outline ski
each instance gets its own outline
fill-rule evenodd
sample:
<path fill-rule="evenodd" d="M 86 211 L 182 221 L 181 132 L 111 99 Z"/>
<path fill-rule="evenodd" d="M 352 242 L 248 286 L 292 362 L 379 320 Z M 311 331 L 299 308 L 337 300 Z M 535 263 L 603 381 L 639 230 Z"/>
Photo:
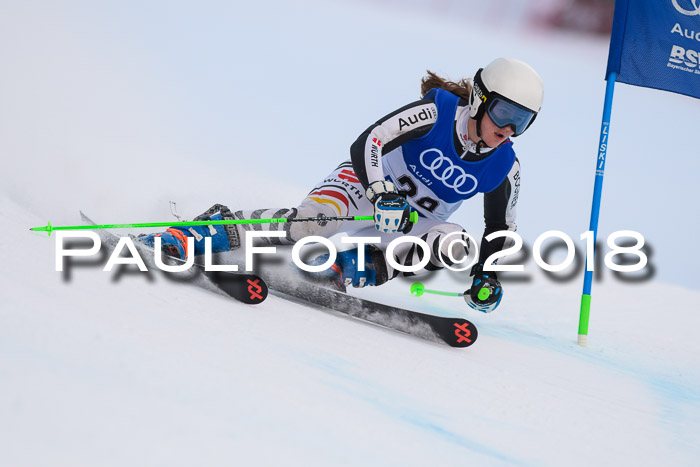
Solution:
<path fill-rule="evenodd" d="M 266 279 L 254 274 L 224 271 L 206 271 L 202 265 L 195 263 L 191 268 L 192 273 L 183 277 L 190 282 L 200 274 L 206 276 L 217 288 L 233 298 L 247 304 L 255 304 L 264 301 L 268 293 L 315 308 L 343 313 L 354 318 L 426 340 L 461 348 L 470 346 L 478 339 L 478 330 L 474 324 L 463 318 L 441 317 L 379 303 L 353 296 L 343 292 L 308 281 L 300 275 L 289 276 L 269 270 L 263 272 Z M 114 249 L 120 237 L 102 229 L 98 233 L 107 247 Z M 145 245 L 135 241 L 138 249 L 149 251 L 149 258 L 153 258 L 154 250 Z M 186 262 L 177 258 L 167 257 L 167 262 L 173 265 L 181 265 Z M 82 220 L 88 224 L 96 224 L 81 211 Z M 173 277 L 180 273 L 171 273 Z"/>
<path fill-rule="evenodd" d="M 232 272 L 206 271 L 202 265 L 195 262 L 187 274 L 171 273 L 171 275 L 176 276 L 181 280 L 192 282 L 199 274 L 203 275 L 220 290 L 229 296 L 241 302 L 248 304 L 257 304 L 263 302 L 268 294 L 268 287 L 264 279 L 257 275 L 243 272 Z M 114 249 L 120 237 L 106 230 L 99 230 L 98 234 L 108 248 Z M 153 249 L 137 241 L 135 245 L 140 249 L 148 252 L 148 258 L 152 258 L 155 253 Z M 169 256 L 163 260 L 171 265 L 184 265 L 185 261 Z M 84 222 L 91 225 L 97 224 L 81 211 L 81 217 Z"/>
<path fill-rule="evenodd" d="M 360 298 L 332 289 L 302 280 L 278 280 L 265 276 L 268 280 L 271 294 L 316 308 L 320 308 L 343 313 L 352 317 L 397 331 L 434 342 L 443 343 L 453 347 L 468 347 L 476 341 L 478 336 L 478 331 L 474 324 L 465 319 L 435 316 L 379 303 Z"/>

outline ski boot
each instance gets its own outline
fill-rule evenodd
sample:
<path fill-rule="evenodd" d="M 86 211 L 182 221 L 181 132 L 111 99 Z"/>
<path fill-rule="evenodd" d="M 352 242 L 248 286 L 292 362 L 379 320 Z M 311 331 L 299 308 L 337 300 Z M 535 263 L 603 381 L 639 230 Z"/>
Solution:
<path fill-rule="evenodd" d="M 155 238 L 160 236 L 161 240 L 161 252 L 165 255 L 183 260 L 187 260 L 188 248 L 187 236 L 182 230 L 174 228 L 168 228 L 165 232 L 149 235 L 139 235 L 136 239 L 151 248 L 154 248 Z"/>
<path fill-rule="evenodd" d="M 212 249 L 212 253 L 217 253 L 231 250 L 231 245 L 227 231 L 223 225 L 197 225 L 189 227 L 183 227 L 179 228 L 171 227 L 164 232 L 156 234 L 138 236 L 137 239 L 149 247 L 154 248 L 155 238 L 160 236 L 162 243 L 161 247 L 163 254 L 183 260 L 186 260 L 188 252 L 188 237 L 194 237 L 194 254 L 197 256 L 204 254 L 204 238 L 211 237 Z M 205 221 L 210 220 L 215 221 L 223 219 L 222 215 L 218 213 L 210 216 L 201 215 L 194 219 L 197 221 Z"/>
<path fill-rule="evenodd" d="M 383 254 L 379 249 L 371 246 L 365 246 L 364 253 L 364 271 L 358 271 L 358 248 L 354 249 L 338 252 L 335 261 L 327 270 L 315 273 L 312 273 L 315 279 L 330 283 L 336 289 L 345 293 L 346 287 L 351 286 L 358 288 L 368 286 L 377 286 L 385 283 L 388 279 L 388 275 Z M 309 265 L 318 265 L 323 264 L 329 259 L 329 254 L 324 254 L 313 260 Z"/>

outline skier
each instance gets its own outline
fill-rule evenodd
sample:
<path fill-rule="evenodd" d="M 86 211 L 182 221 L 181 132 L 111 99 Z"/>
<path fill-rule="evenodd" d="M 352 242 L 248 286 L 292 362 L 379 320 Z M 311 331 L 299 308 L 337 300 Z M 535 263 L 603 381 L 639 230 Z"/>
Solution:
<path fill-rule="evenodd" d="M 431 258 L 423 270 L 431 271 L 453 264 L 468 255 L 469 245 L 457 242 L 440 242 L 449 235 L 466 233 L 462 227 L 447 221 L 463 201 L 484 192 L 485 237 L 495 231 L 516 229 L 515 211 L 520 185 L 520 166 L 510 138 L 521 135 L 535 120 L 543 102 L 543 85 L 540 77 L 527 63 L 511 58 L 499 58 L 477 71 L 472 80 L 448 81 L 429 71 L 422 80 L 421 99 L 392 112 L 369 127 L 351 146 L 350 159 L 342 163 L 309 192 L 297 207 L 234 212 L 218 203 L 194 220 L 321 217 L 373 215 L 374 221 L 340 221 L 202 226 L 170 228 L 163 233 L 141 237 L 151 247 L 156 236 L 161 236 L 164 253 L 184 259 L 187 254 L 187 237 L 194 237 L 195 255 L 204 253 L 204 237 L 211 237 L 213 252 L 236 250 L 242 245 L 242 236 L 249 230 L 283 230 L 285 237 L 268 239 L 273 244 L 291 244 L 309 235 L 329 237 L 342 231 L 355 236 L 380 236 L 382 243 L 364 246 L 365 271 L 358 271 L 358 248 L 339 252 L 334 263 L 324 274 L 343 291 L 348 284 L 357 287 L 380 285 L 400 274 L 385 259 L 386 246 L 392 240 L 407 233 L 419 237 L 431 247 Z M 497 307 L 504 293 L 495 273 L 483 271 L 485 258 L 509 246 L 503 236 L 489 243 L 482 237 L 479 259 L 471 269 L 472 285 L 464 299 L 474 308 L 488 313 Z M 396 262 L 403 265 L 417 264 L 423 257 L 422 250 L 413 243 L 401 243 L 393 252 Z M 415 226 L 409 221 L 410 211 L 417 211 L 421 219 Z M 489 294 L 478 294 L 486 286 Z M 328 256 L 317 259 L 322 264 Z"/>

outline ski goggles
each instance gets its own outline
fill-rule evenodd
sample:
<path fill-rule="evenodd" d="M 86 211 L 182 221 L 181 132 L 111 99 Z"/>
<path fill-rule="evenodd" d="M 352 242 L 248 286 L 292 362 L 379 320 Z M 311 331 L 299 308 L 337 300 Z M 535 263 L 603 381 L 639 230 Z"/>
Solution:
<path fill-rule="evenodd" d="M 514 131 L 514 136 L 518 136 L 525 131 L 536 117 L 537 113 L 529 109 L 511 101 L 499 95 L 495 95 L 491 100 L 487 107 L 487 112 L 490 118 L 497 127 L 502 128 L 510 125 Z"/>

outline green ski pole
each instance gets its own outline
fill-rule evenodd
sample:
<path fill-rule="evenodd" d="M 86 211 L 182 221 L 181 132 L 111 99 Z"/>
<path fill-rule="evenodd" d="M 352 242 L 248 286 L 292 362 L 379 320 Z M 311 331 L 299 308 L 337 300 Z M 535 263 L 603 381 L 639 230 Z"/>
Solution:
<path fill-rule="evenodd" d="M 467 291 L 459 293 L 453 292 L 448 292 L 426 289 L 423 284 L 419 282 L 416 282 L 411 285 L 410 290 L 411 294 L 417 297 L 421 296 L 425 293 L 444 296 L 448 296 L 463 297 L 469 294 L 471 289 L 468 289 Z M 492 291 L 487 287 L 483 287 L 479 289 L 477 294 L 479 299 L 483 301 L 488 299 L 491 295 Z"/>
<path fill-rule="evenodd" d="M 294 218 L 290 219 L 286 218 L 254 219 L 219 220 L 175 222 L 137 223 L 65 226 L 52 226 L 50 222 L 46 226 L 29 228 L 32 231 L 46 231 L 50 237 L 52 231 L 59 230 L 82 230 L 105 229 L 131 228 L 171 227 L 184 226 L 207 225 L 255 224 L 281 223 L 298 222 L 318 222 L 341 221 L 354 221 L 373 220 L 373 216 L 370 215 L 366 216 L 356 216 L 316 217 Z M 417 223 L 418 219 L 418 212 L 412 211 L 410 217 L 410 222 Z"/>
<path fill-rule="evenodd" d="M 425 289 L 424 285 L 420 282 L 416 282 L 411 285 L 410 290 L 411 294 L 418 297 L 426 293 L 437 295 L 448 296 L 454 296 L 459 297 L 464 296 L 464 293 L 449 292 L 437 291 L 438 290 Z"/>

